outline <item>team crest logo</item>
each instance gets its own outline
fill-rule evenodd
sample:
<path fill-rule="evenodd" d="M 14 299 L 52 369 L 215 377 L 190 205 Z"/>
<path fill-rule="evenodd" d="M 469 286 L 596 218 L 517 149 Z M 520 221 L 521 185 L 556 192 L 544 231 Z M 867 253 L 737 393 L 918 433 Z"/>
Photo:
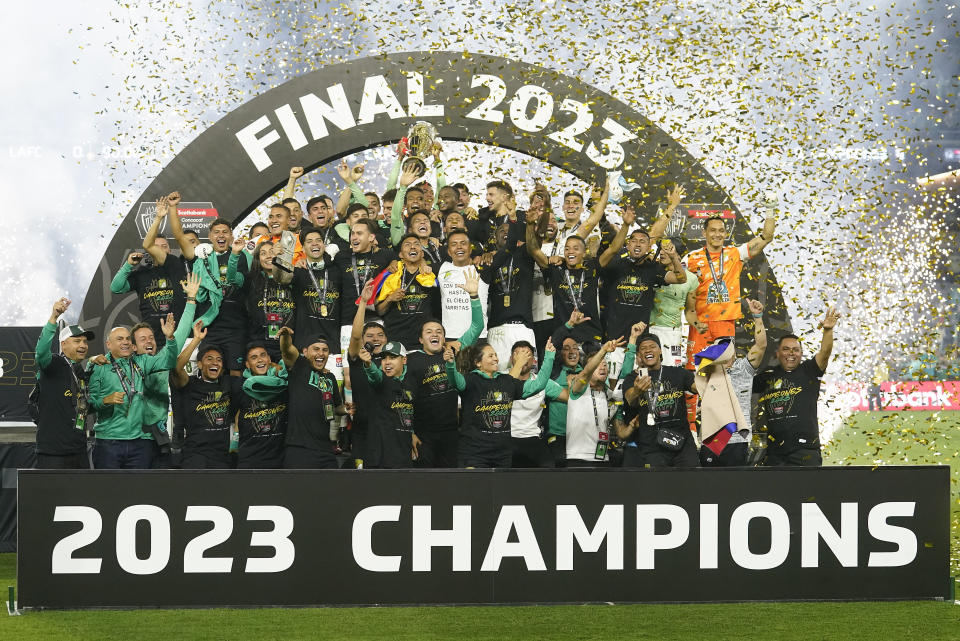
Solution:
<path fill-rule="evenodd" d="M 218 391 L 214 392 L 214 399 L 215 401 L 219 401 L 222 395 L 222 393 L 221 391 Z"/>
<path fill-rule="evenodd" d="M 783 385 L 783 379 L 776 379 L 773 383 L 773 388 L 777 390 L 778 390 L 782 389 Z"/>

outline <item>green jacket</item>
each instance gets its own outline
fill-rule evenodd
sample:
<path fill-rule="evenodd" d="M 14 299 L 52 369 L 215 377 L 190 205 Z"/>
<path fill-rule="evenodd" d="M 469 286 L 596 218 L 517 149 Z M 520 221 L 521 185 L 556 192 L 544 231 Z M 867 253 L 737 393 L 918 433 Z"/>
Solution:
<path fill-rule="evenodd" d="M 145 377 L 144 395 L 144 424 L 154 425 L 167 420 L 169 407 L 169 372 L 165 370 L 155 372 Z M 194 321 L 196 307 L 195 303 L 187 303 L 174 335 L 178 355 L 186 341 L 188 334 L 192 332 L 192 326 Z"/>

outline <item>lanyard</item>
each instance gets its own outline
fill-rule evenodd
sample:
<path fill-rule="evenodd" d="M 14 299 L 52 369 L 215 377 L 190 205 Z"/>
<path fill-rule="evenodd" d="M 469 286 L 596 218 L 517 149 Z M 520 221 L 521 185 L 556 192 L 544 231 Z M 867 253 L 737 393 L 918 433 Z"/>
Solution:
<path fill-rule="evenodd" d="M 131 370 L 131 376 L 129 379 L 126 373 L 116 360 L 112 356 L 110 358 L 114 371 L 117 375 L 120 383 L 125 395 L 131 397 L 135 396 L 138 392 L 136 388 L 136 376 L 138 372 L 143 380 L 143 376 L 135 361 L 131 360 L 129 362 Z"/>
<path fill-rule="evenodd" d="M 575 310 L 580 310 L 582 305 L 582 295 L 585 284 L 585 274 L 586 270 L 582 270 L 579 283 L 579 286 L 575 294 L 572 280 L 570 276 L 570 269 L 565 269 L 565 275 L 569 290 L 568 293 Z"/>
<path fill-rule="evenodd" d="M 661 366 L 656 382 L 651 382 L 651 387 L 647 390 L 648 404 L 648 417 L 653 419 L 659 393 L 662 391 L 662 380 L 663 370 Z M 648 424 L 651 424 L 648 420 Z"/>
<path fill-rule="evenodd" d="M 436 263 L 440 263 L 439 254 L 438 249 L 436 254 L 432 252 L 436 250 L 428 240 L 427 245 L 423 247 L 423 251 Z"/>
<path fill-rule="evenodd" d="M 201 261 L 210 278 L 216 285 L 220 287 L 221 291 L 225 289 L 225 283 L 222 282 L 219 275 L 215 276 L 212 271 L 209 264 L 208 260 L 209 256 L 206 258 L 200 258 Z"/>
<path fill-rule="evenodd" d="M 506 268 L 506 275 L 504 275 L 503 267 L 500 268 L 501 283 L 504 294 L 510 294 L 512 290 L 511 288 L 513 277 L 514 256 L 512 254 L 511 256 L 509 264 Z"/>
<path fill-rule="evenodd" d="M 707 264 L 710 270 L 712 279 L 716 287 L 719 289 L 723 275 L 724 253 L 725 248 L 721 247 L 719 262 L 719 277 L 713 266 L 709 251 L 705 246 L 704 250 L 705 252 Z"/>
<path fill-rule="evenodd" d="M 595 420 L 595 426 L 599 429 L 606 429 L 606 425 L 600 422 L 599 414 L 593 389 L 592 387 L 589 387 L 590 394 Z"/>
<path fill-rule="evenodd" d="M 351 260 L 353 271 L 353 279 L 355 283 L 356 290 L 358 298 L 361 295 L 363 287 L 367 282 L 367 278 L 369 274 L 370 266 L 365 260 L 363 265 L 364 271 L 363 277 L 362 279 L 358 275 L 358 267 L 356 257 L 355 255 L 351 256 Z M 363 281 L 361 286 L 361 279 Z"/>
<path fill-rule="evenodd" d="M 313 266 L 308 264 L 307 272 L 312 282 L 314 288 L 318 294 L 320 304 L 326 304 L 326 298 L 329 282 L 329 278 L 325 275 L 322 293 L 319 287 L 317 279 L 313 272 Z"/>
<path fill-rule="evenodd" d="M 404 278 L 408 273 L 405 267 L 401 270 L 400 279 L 401 282 L 400 287 L 401 291 L 405 292 L 408 286 L 412 285 L 417 276 L 420 272 L 419 268 L 412 274 L 409 281 L 405 281 Z"/>

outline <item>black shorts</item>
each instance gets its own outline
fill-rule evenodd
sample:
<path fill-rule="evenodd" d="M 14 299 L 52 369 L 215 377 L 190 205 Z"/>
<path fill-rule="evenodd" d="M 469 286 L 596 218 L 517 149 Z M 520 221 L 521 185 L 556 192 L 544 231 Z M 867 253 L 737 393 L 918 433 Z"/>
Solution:
<path fill-rule="evenodd" d="M 743 443 L 734 443 L 726 445 L 719 455 L 714 454 L 714 452 L 705 446 L 701 448 L 699 455 L 701 465 L 705 467 L 729 467 L 748 466 L 749 443 Z"/>
<path fill-rule="evenodd" d="M 457 466 L 459 434 L 458 430 L 454 427 L 455 429 L 417 434 L 422 442 L 418 448 L 419 456 L 414 465 L 423 468 L 452 468 Z"/>
<path fill-rule="evenodd" d="M 623 467 L 699 467 L 699 454 L 692 437 L 687 437 L 684 442 L 682 449 L 678 451 L 674 451 L 655 445 L 640 445 L 636 447 L 625 447 L 624 453 Z"/>
<path fill-rule="evenodd" d="M 788 451 L 780 449 L 772 449 L 768 447 L 766 455 L 762 465 L 767 466 L 801 466 L 818 467 L 822 466 L 822 458 L 820 448 L 799 448 Z"/>
<path fill-rule="evenodd" d="M 184 451 L 181 466 L 182 469 L 234 469 L 229 453 L 215 457 L 208 456 L 200 452 L 194 452 Z"/>
<path fill-rule="evenodd" d="M 287 445 L 284 450 L 283 467 L 286 469 L 339 469 L 339 463 L 336 457 L 331 450 L 323 450 Z"/>
<path fill-rule="evenodd" d="M 526 438 L 511 438 L 513 450 L 512 457 L 512 468 L 552 468 L 556 466 L 553 452 L 541 437 L 528 437 Z"/>

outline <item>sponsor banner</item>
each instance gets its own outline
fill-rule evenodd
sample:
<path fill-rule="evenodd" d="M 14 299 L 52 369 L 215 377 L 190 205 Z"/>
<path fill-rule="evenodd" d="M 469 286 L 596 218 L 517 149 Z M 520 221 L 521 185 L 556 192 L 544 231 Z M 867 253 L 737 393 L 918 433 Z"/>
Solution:
<path fill-rule="evenodd" d="M 866 383 L 827 383 L 826 388 L 828 393 L 839 399 L 841 406 L 851 411 L 960 410 L 960 381 L 892 381 L 882 383 L 878 386 Z"/>
<path fill-rule="evenodd" d="M 36 370 L 35 355 L 37 343 L 42 327 L 0 327 L 0 421 L 13 422 L 28 422 L 32 421 L 27 410 L 27 398 L 36 381 Z M 55 352 L 59 352 L 59 343 L 55 340 L 51 349 Z"/>
<path fill-rule="evenodd" d="M 209 224 L 218 217 L 218 213 L 211 202 L 181 202 L 177 209 L 183 229 L 195 231 L 202 239 L 206 238 Z M 153 222 L 156 215 L 156 202 L 140 202 L 135 216 L 136 226 L 141 239 L 145 238 L 148 231 Z M 172 233 L 169 227 L 169 217 L 161 224 L 158 234 L 172 239 Z"/>
<path fill-rule="evenodd" d="M 22 606 L 59 608 L 324 605 L 329 604 L 449 604 L 851 599 L 926 599 L 946 596 L 949 585 L 949 467 L 945 466 L 754 469 L 626 470 L 187 471 L 19 471 L 18 579 Z"/>

